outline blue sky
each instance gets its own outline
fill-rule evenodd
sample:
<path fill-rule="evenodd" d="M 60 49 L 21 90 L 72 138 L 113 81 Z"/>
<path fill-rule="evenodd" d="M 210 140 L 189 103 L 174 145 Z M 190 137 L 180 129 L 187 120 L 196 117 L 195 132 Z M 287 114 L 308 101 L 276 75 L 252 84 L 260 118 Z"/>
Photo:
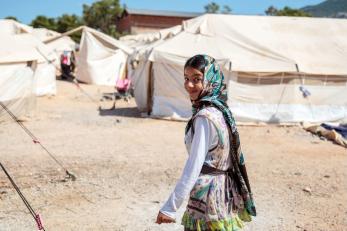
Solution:
<path fill-rule="evenodd" d="M 277 8 L 282 8 L 285 6 L 289 6 L 293 8 L 300 8 L 304 6 L 318 4 L 324 0 L 235 0 L 231 1 L 223 0 L 121 0 L 121 4 L 126 4 L 128 8 L 141 9 L 163 10 L 195 12 L 203 12 L 205 5 L 213 1 L 221 6 L 228 5 L 231 7 L 234 14 L 244 14 L 248 15 L 257 14 L 264 14 L 264 12 L 271 4 Z M 85 4 L 91 5 L 95 0 L 0 0 L 0 18 L 3 18 L 7 16 L 14 16 L 24 23 L 29 23 L 38 15 L 44 15 L 50 17 L 58 17 L 64 13 L 82 15 L 82 5 Z"/>

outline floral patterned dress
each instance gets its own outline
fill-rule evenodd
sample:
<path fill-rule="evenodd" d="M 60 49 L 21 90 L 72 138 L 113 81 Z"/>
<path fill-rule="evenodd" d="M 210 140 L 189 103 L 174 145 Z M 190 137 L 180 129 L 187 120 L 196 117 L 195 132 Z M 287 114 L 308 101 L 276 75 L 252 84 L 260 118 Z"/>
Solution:
<path fill-rule="evenodd" d="M 219 231 L 237 231 L 243 229 L 243 223 L 236 213 L 233 212 L 231 202 L 227 200 L 226 187 L 226 175 L 214 175 L 200 174 L 190 193 L 188 204 L 182 220 L 182 224 L 185 228 L 185 230 L 196 230 L 200 231 L 204 230 Z M 206 156 L 204 164 L 220 170 L 226 170 L 230 167 L 229 144 L 229 136 L 226 124 L 222 113 L 217 109 L 213 107 L 206 107 L 197 113 L 194 118 L 201 116 L 206 118 L 215 126 L 218 136 L 218 144 L 209 150 Z M 189 152 L 194 134 L 193 127 L 187 132 L 185 139 L 186 146 L 189 154 Z"/>

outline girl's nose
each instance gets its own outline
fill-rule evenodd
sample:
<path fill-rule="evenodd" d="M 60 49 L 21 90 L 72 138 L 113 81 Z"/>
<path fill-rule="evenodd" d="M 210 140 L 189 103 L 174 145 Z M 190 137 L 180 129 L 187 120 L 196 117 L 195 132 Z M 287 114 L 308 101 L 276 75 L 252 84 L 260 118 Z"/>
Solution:
<path fill-rule="evenodd" d="M 187 84 L 189 88 L 194 88 L 194 84 L 190 81 L 188 81 L 188 84 Z"/>

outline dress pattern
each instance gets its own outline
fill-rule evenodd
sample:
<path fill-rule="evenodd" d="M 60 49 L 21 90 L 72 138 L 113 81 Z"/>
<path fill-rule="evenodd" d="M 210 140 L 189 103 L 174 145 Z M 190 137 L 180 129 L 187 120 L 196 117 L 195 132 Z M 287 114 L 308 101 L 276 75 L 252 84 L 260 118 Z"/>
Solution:
<path fill-rule="evenodd" d="M 227 199 L 228 197 L 226 187 L 226 175 L 212 175 L 200 174 L 190 193 L 188 204 L 182 220 L 182 224 L 185 228 L 185 230 L 196 230 L 201 231 L 205 230 L 218 231 L 237 231 L 243 229 L 243 222 L 233 210 L 231 201 Z M 197 117 L 201 116 L 207 118 L 213 125 L 216 129 L 218 136 L 218 141 L 217 145 L 209 150 L 206 156 L 204 164 L 224 171 L 228 169 L 230 165 L 229 144 L 229 136 L 226 122 L 225 121 L 222 112 L 214 107 L 206 107 L 194 115 L 193 121 Z M 194 129 L 193 125 L 186 134 L 185 141 L 187 149 L 190 150 Z"/>

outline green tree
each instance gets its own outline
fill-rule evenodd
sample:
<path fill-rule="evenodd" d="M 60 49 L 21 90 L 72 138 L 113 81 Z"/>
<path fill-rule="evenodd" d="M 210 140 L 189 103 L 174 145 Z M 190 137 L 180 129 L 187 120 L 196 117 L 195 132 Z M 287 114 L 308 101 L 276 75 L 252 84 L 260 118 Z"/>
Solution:
<path fill-rule="evenodd" d="M 63 16 L 58 17 L 56 21 L 57 23 L 57 31 L 63 33 L 70 30 L 82 25 L 83 25 L 81 18 L 80 19 L 77 15 L 71 14 L 73 15 L 65 14 L 61 15 Z"/>
<path fill-rule="evenodd" d="M 278 12 L 278 11 L 274 6 L 270 6 L 265 12 L 265 14 L 271 16 L 275 16 Z"/>
<path fill-rule="evenodd" d="M 279 16 L 289 16 L 306 17 L 312 17 L 312 15 L 303 11 L 298 9 L 294 9 L 286 6 L 287 7 L 285 7 L 281 10 L 278 11 L 276 15 Z"/>
<path fill-rule="evenodd" d="M 3 19 L 8 19 L 13 20 L 19 22 L 21 22 L 14 16 L 8 16 Z"/>
<path fill-rule="evenodd" d="M 312 15 L 302 10 L 291 8 L 287 6 L 280 10 L 277 10 L 275 7 L 271 6 L 265 11 L 266 15 L 279 16 L 288 16 L 305 17 L 312 17 Z"/>
<path fill-rule="evenodd" d="M 204 6 L 205 11 L 206 13 L 219 14 L 219 13 L 226 14 L 231 14 L 232 10 L 230 6 L 226 5 L 223 5 L 222 11 L 221 9 L 220 11 L 220 6 L 216 3 L 214 2 L 212 2 Z"/>
<path fill-rule="evenodd" d="M 123 9 L 120 5 L 119 0 L 101 0 L 93 3 L 91 6 L 84 4 L 83 7 L 83 19 L 86 25 L 93 28 L 101 31 L 114 37 L 119 37 L 120 34 L 116 31 L 116 26 L 115 24 L 118 17 L 123 11 Z"/>
<path fill-rule="evenodd" d="M 205 12 L 208 13 L 218 13 L 220 8 L 220 7 L 217 3 L 213 2 L 210 3 L 204 6 Z"/>
<path fill-rule="evenodd" d="M 82 25 L 83 25 L 82 19 L 76 15 L 72 14 L 72 15 L 67 14 L 63 14 L 63 15 L 57 18 L 57 31 L 61 33 L 63 33 L 76 28 Z M 74 41 L 79 42 L 81 37 L 81 32 L 77 32 L 70 35 L 70 36 Z"/>
<path fill-rule="evenodd" d="M 231 14 L 232 10 L 231 7 L 227 6 L 229 5 L 224 5 L 223 8 L 224 9 L 220 12 L 223 14 Z"/>
<path fill-rule="evenodd" d="M 34 27 L 35 28 L 45 28 L 56 31 L 57 30 L 57 26 L 56 19 L 52 18 L 49 18 L 45 16 L 41 15 L 39 15 L 32 21 L 30 25 Z"/>

